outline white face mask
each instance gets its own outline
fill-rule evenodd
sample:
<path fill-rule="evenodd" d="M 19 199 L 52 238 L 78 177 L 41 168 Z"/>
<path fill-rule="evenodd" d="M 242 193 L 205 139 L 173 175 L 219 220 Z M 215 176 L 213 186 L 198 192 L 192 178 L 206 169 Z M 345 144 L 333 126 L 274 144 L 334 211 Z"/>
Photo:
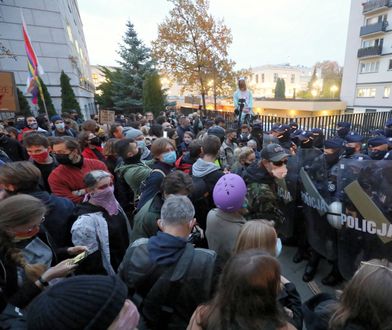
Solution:
<path fill-rule="evenodd" d="M 279 167 L 273 166 L 273 167 L 271 171 L 272 174 L 275 178 L 280 179 L 284 179 L 286 176 L 288 171 L 286 165 L 284 165 Z"/>

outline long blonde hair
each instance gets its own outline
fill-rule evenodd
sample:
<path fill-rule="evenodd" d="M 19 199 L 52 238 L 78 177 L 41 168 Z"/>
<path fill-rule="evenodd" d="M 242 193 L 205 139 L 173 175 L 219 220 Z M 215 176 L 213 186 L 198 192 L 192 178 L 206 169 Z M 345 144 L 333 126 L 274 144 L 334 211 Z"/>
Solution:
<path fill-rule="evenodd" d="M 274 228 L 274 222 L 262 219 L 263 220 L 252 220 L 245 223 L 240 232 L 237 239 L 234 251 L 235 254 L 245 250 L 254 249 L 262 249 L 268 252 L 271 256 L 276 256 L 276 248 L 277 236 L 276 232 Z"/>
<path fill-rule="evenodd" d="M 12 238 L 6 231 L 13 227 L 29 224 L 33 218 L 34 219 L 41 218 L 46 212 L 46 208 L 42 201 L 29 195 L 19 194 L 18 195 L 12 196 L 0 202 L 0 250 L 12 261 L 24 269 L 26 276 L 29 280 L 34 281 L 38 279 L 43 273 L 47 267 L 41 264 L 36 264 L 32 265 L 27 263 L 20 249 L 15 248 Z"/>

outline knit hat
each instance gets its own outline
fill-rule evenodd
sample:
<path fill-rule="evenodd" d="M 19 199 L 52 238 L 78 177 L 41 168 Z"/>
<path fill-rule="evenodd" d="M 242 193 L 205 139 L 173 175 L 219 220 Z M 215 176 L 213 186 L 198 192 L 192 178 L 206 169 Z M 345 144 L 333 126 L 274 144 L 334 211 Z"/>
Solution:
<path fill-rule="evenodd" d="M 127 298 L 127 286 L 116 276 L 110 276 L 93 275 L 89 276 L 76 276 L 72 278 L 64 280 L 46 290 L 32 301 L 28 309 L 27 324 L 28 329 L 35 330 L 39 330 L 54 329 L 58 330 L 85 329 L 107 329 L 119 314 Z"/>
<path fill-rule="evenodd" d="M 131 129 L 126 132 L 126 138 L 132 139 L 136 139 L 135 138 L 140 136 L 144 134 L 143 133 L 141 130 L 135 129 Z"/>
<path fill-rule="evenodd" d="M 51 122 L 55 123 L 56 121 L 61 120 L 62 120 L 62 117 L 60 115 L 56 114 L 57 115 L 54 115 L 50 118 Z"/>

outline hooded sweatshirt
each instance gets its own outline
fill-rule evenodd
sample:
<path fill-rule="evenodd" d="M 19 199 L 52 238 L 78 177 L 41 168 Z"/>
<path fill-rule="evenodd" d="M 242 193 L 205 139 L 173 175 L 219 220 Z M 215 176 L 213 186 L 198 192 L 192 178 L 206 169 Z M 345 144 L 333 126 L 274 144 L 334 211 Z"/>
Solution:
<path fill-rule="evenodd" d="M 215 171 L 220 170 L 220 168 L 214 163 L 208 162 L 204 160 L 201 158 L 200 158 L 193 164 L 192 169 L 192 175 L 196 177 L 203 177 Z"/>

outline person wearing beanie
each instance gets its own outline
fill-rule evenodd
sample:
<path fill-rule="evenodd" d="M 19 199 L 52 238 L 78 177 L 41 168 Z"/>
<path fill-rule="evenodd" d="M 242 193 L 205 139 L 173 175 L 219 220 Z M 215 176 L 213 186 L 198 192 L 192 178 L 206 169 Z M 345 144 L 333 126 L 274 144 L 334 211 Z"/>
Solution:
<path fill-rule="evenodd" d="M 141 155 L 140 160 L 144 161 L 152 159 L 152 155 L 149 149 L 147 148 L 145 138 L 142 131 L 137 129 L 131 129 L 126 132 L 126 138 L 135 140 L 137 144 L 137 146 L 141 151 Z"/>
<path fill-rule="evenodd" d="M 51 121 L 53 124 L 52 136 L 56 136 L 60 137 L 65 136 L 75 137 L 78 135 L 77 134 L 73 129 L 66 127 L 65 123 L 60 115 L 56 114 L 51 117 Z"/>
<path fill-rule="evenodd" d="M 210 210 L 207 216 L 207 220 L 206 235 L 209 247 L 217 253 L 218 261 L 224 264 L 232 254 L 235 242 L 239 232 L 246 221 L 243 215 L 246 211 L 246 197 L 247 189 L 244 181 L 238 174 L 226 174 L 219 179 L 214 188 L 213 193 L 213 199 L 217 208 Z"/>
<path fill-rule="evenodd" d="M 89 329 L 93 330 L 116 329 L 135 329 L 139 322 L 139 314 L 136 307 L 127 297 L 128 290 L 125 284 L 116 276 L 108 276 L 93 275 L 89 276 L 78 276 L 64 280 L 46 290 L 40 295 L 33 300 L 28 309 L 27 318 L 27 328 L 33 330 L 45 330 L 49 329 L 64 330 L 70 330 Z"/>

